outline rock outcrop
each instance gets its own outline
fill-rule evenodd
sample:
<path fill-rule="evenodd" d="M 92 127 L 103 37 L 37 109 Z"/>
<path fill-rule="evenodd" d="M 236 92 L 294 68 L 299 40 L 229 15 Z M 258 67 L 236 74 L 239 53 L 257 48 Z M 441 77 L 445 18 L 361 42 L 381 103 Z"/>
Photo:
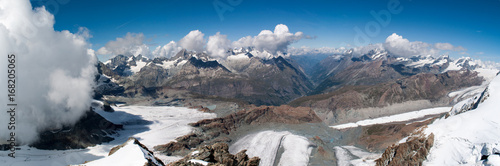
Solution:
<path fill-rule="evenodd" d="M 431 133 L 428 137 L 422 134 L 418 134 L 414 136 L 410 136 L 404 143 L 395 144 L 387 148 L 380 158 L 376 160 L 376 166 L 389 166 L 412 165 L 422 165 L 422 162 L 426 159 L 430 149 L 434 142 L 434 135 Z"/>
<path fill-rule="evenodd" d="M 182 159 L 173 163 L 167 164 L 170 166 L 188 166 L 209 165 L 213 165 L 236 166 L 258 166 L 260 161 L 258 157 L 249 158 L 245 152 L 247 150 L 243 150 L 234 155 L 229 153 L 228 148 L 230 147 L 224 143 L 215 143 L 215 144 L 207 146 L 200 147 L 193 151 Z"/>

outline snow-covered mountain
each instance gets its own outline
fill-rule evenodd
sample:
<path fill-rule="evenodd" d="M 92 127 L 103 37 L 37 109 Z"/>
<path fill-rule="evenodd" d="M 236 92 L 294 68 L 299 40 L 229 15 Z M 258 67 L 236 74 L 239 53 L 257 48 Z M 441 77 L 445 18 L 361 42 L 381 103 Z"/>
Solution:
<path fill-rule="evenodd" d="M 412 134 L 386 149 L 381 158 L 377 160 L 377 165 L 389 165 L 409 163 L 424 165 L 484 165 L 488 166 L 500 164 L 500 134 L 499 130 L 500 126 L 500 111 L 498 108 L 498 102 L 500 99 L 500 76 L 496 76 L 482 92 L 470 98 L 455 104 L 448 113 L 429 124 L 417 128 Z"/>
<path fill-rule="evenodd" d="M 185 50 L 180 51 L 176 56 L 169 58 L 160 58 L 148 59 L 141 56 L 133 57 L 126 57 L 122 55 L 118 55 L 100 66 L 99 70 L 104 75 L 113 79 L 117 83 L 125 88 L 124 95 L 132 97 L 137 95 L 157 97 L 156 91 L 167 88 L 183 89 L 203 95 L 213 95 L 226 98 L 234 98 L 258 105 L 278 105 L 283 104 L 293 99 L 307 94 L 313 86 L 307 78 L 299 66 L 293 64 L 282 56 L 276 56 L 271 54 L 250 49 L 235 49 L 229 51 L 230 56 L 225 59 L 214 59 L 206 53 L 198 53 Z M 267 54 L 264 57 L 259 54 Z"/>
<path fill-rule="evenodd" d="M 426 165 L 500 165 L 500 117 L 500 110 L 498 106 L 498 101 L 500 101 L 500 77 L 496 76 L 491 82 L 487 88 L 480 94 L 462 102 L 456 104 L 448 115 L 442 118 L 437 120 L 428 126 L 425 130 L 425 134 L 434 134 L 434 144 L 427 159 L 424 163 Z"/>

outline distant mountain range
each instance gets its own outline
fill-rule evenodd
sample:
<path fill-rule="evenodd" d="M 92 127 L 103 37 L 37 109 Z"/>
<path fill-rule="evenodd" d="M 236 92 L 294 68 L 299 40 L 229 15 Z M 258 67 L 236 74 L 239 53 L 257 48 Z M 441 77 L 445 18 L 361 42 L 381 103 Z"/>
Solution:
<path fill-rule="evenodd" d="M 110 94 L 128 97 L 141 96 L 156 98 L 161 98 L 161 91 L 168 89 L 182 89 L 204 96 L 214 96 L 240 100 L 249 104 L 262 105 L 280 105 L 289 103 L 294 100 L 312 95 L 327 94 L 348 86 L 383 86 L 378 84 L 401 82 L 410 79 L 427 79 L 427 77 L 454 77 L 450 79 L 461 79 L 467 77 L 461 85 L 446 84 L 447 88 L 445 92 L 438 92 L 442 95 L 460 88 L 481 84 L 490 69 L 497 70 L 467 57 L 454 60 L 445 55 L 439 57 L 425 56 L 401 57 L 380 49 L 374 49 L 360 56 L 355 56 L 352 50 L 347 50 L 342 53 L 326 56 L 304 55 L 298 56 L 276 55 L 247 48 L 227 50 L 230 55 L 224 59 L 214 59 L 206 53 L 199 53 L 183 50 L 171 58 L 159 57 L 151 59 L 141 55 L 135 56 L 118 55 L 103 63 L 97 64 L 100 75 L 95 79 L 99 81 L 96 91 L 97 97 Z M 458 74 L 445 74 L 451 71 L 470 71 L 468 75 Z M 402 102 L 416 98 L 404 98 L 396 102 Z M 377 104 L 365 104 L 367 106 L 377 106 Z M 257 53 L 261 56 L 253 56 Z"/>

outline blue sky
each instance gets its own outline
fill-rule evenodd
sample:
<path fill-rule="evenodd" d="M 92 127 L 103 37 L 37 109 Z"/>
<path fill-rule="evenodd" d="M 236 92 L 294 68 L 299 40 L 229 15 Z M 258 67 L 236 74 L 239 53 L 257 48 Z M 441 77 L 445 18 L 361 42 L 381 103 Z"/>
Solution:
<path fill-rule="evenodd" d="M 90 40 L 95 50 L 103 46 L 109 41 L 125 36 L 127 32 L 138 33 L 143 33 L 146 39 L 145 43 L 153 49 L 159 45 L 164 45 L 171 41 L 177 41 L 193 30 L 199 30 L 208 37 L 218 32 L 227 35 L 230 40 L 235 41 L 242 37 L 250 35 L 255 36 L 263 29 L 273 30 L 277 24 L 286 24 L 292 33 L 299 31 L 315 39 L 303 39 L 293 44 L 294 47 L 306 46 L 311 47 L 326 47 L 357 46 L 355 37 L 360 34 L 354 30 L 356 26 L 363 32 L 366 26 L 377 24 L 380 28 L 370 30 L 380 30 L 368 37 L 368 43 L 382 43 L 391 33 L 396 33 L 411 41 L 420 41 L 428 43 L 449 43 L 455 46 L 461 46 L 467 49 L 468 56 L 479 59 L 500 62 L 500 8 L 500 0 L 443 0 L 439 1 L 425 0 L 377 0 L 365 1 L 353 0 L 301 1 L 297 0 L 277 1 L 249 0 L 138 0 L 31 0 L 34 7 L 44 5 L 55 15 L 55 29 L 77 32 L 79 27 L 87 27 L 93 36 Z M 388 11 L 388 4 L 399 2 L 400 13 L 390 13 L 392 19 L 385 26 L 381 25 L 370 12 L 378 12 Z M 231 9 L 223 13 L 217 12 L 214 3 L 222 8 Z M 463 56 L 455 52 L 450 52 L 454 57 Z"/>

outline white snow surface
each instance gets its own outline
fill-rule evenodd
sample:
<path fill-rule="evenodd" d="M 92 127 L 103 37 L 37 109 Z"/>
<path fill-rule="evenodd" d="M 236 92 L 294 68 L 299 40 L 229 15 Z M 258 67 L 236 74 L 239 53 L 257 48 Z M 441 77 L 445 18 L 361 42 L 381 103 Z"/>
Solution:
<path fill-rule="evenodd" d="M 148 158 L 149 159 L 159 165 L 152 154 L 151 154 L 146 150 L 139 146 L 140 145 L 134 144 L 134 139 L 130 139 L 124 144 L 126 145 L 122 147 L 116 151 L 116 152 L 109 156 L 104 158 L 92 161 L 81 165 L 88 166 L 99 166 L 110 165 L 131 166 L 140 166 L 144 165 L 148 162 Z"/>
<path fill-rule="evenodd" d="M 487 154 L 491 154 L 493 149 L 500 146 L 500 108 L 498 103 L 500 100 L 500 77 L 495 77 L 488 87 L 489 97 L 475 109 L 445 118 L 439 119 L 429 125 L 425 132 L 427 134 L 434 133 L 435 142 L 426 161 L 425 160 L 424 165 L 478 165 L 499 164 L 498 159 L 498 155 L 490 155 L 487 161 L 481 161 L 481 156 Z"/>
<path fill-rule="evenodd" d="M 250 59 L 246 53 L 239 53 L 241 54 L 232 55 L 228 56 L 227 59 L 228 60 L 238 61 L 239 60 L 246 60 Z"/>
<path fill-rule="evenodd" d="M 209 164 L 209 162 L 201 160 L 196 159 L 192 159 L 187 162 L 200 164 L 205 166 Z"/>
<path fill-rule="evenodd" d="M 359 166 L 368 166 L 375 165 L 375 160 L 379 158 L 380 158 L 381 154 L 374 153 L 370 153 L 363 150 L 354 146 L 338 146 L 334 147 L 337 160 L 337 165 L 342 166 L 348 166 L 352 165 Z"/>
<path fill-rule="evenodd" d="M 139 72 L 142 68 L 148 64 L 147 62 L 140 61 L 136 61 L 136 66 L 132 66 L 129 68 L 131 68 L 130 70 L 134 73 L 135 73 Z"/>
<path fill-rule="evenodd" d="M 178 61 L 162 61 L 162 64 L 156 64 L 156 65 L 161 67 L 165 69 L 169 69 L 175 66 L 175 63 Z"/>
<path fill-rule="evenodd" d="M 406 66 L 418 67 L 416 68 L 421 67 L 422 67 L 426 65 L 436 65 L 434 64 L 433 64 L 435 60 L 432 56 L 428 55 L 426 56 L 422 56 L 420 57 L 421 59 L 417 61 L 413 62 L 412 62 Z M 442 63 L 441 61 L 440 63 Z"/>
<path fill-rule="evenodd" d="M 361 126 L 368 126 L 378 124 L 382 124 L 394 122 L 402 122 L 411 120 L 416 119 L 423 118 L 428 115 L 433 115 L 443 113 L 450 111 L 451 107 L 438 107 L 436 108 L 424 109 L 422 110 L 410 112 L 399 114 L 382 117 L 371 119 L 362 120 L 357 122 L 351 123 L 342 124 L 329 127 L 336 129 L 343 129 L 356 127 Z"/>
<path fill-rule="evenodd" d="M 41 150 L 22 145 L 20 150 L 16 150 L 15 159 L 8 156 L 9 151 L 0 151 L 0 165 L 5 166 L 26 166 L 39 165 L 62 166 L 83 164 L 86 161 L 92 161 L 110 157 L 108 154 L 110 149 L 127 141 L 129 137 L 133 137 L 137 139 L 151 151 L 155 145 L 165 144 L 180 136 L 187 134 L 192 131 L 192 127 L 187 124 L 195 122 L 204 119 L 214 118 L 217 116 L 212 113 L 204 113 L 193 109 L 182 107 L 158 106 L 125 106 L 121 107 L 113 107 L 116 112 L 106 112 L 97 108 L 96 112 L 110 121 L 115 123 L 124 125 L 124 130 L 120 130 L 117 135 L 113 135 L 116 140 L 84 149 L 70 150 Z M 177 156 L 166 156 L 155 153 L 156 157 L 162 160 L 165 164 L 171 162 L 181 159 L 183 157 Z M 123 155 L 138 155 L 137 149 Z M 118 165 L 113 163 L 108 164 L 109 165 Z M 138 156 L 145 157 L 142 154 Z M 129 149 L 134 149 L 133 146 Z"/>
<path fill-rule="evenodd" d="M 229 151 L 233 154 L 245 149 L 247 150 L 246 154 L 250 157 L 254 157 L 257 156 L 261 159 L 259 165 L 264 166 L 269 166 L 274 165 L 277 156 L 280 148 L 283 148 L 284 151 L 281 155 L 278 165 L 288 166 L 292 166 L 296 165 L 299 166 L 308 165 L 309 160 L 309 156 L 312 150 L 312 145 L 308 140 L 308 139 L 302 136 L 295 135 L 287 131 L 263 131 L 254 134 L 250 134 L 240 139 L 230 146 Z"/>

